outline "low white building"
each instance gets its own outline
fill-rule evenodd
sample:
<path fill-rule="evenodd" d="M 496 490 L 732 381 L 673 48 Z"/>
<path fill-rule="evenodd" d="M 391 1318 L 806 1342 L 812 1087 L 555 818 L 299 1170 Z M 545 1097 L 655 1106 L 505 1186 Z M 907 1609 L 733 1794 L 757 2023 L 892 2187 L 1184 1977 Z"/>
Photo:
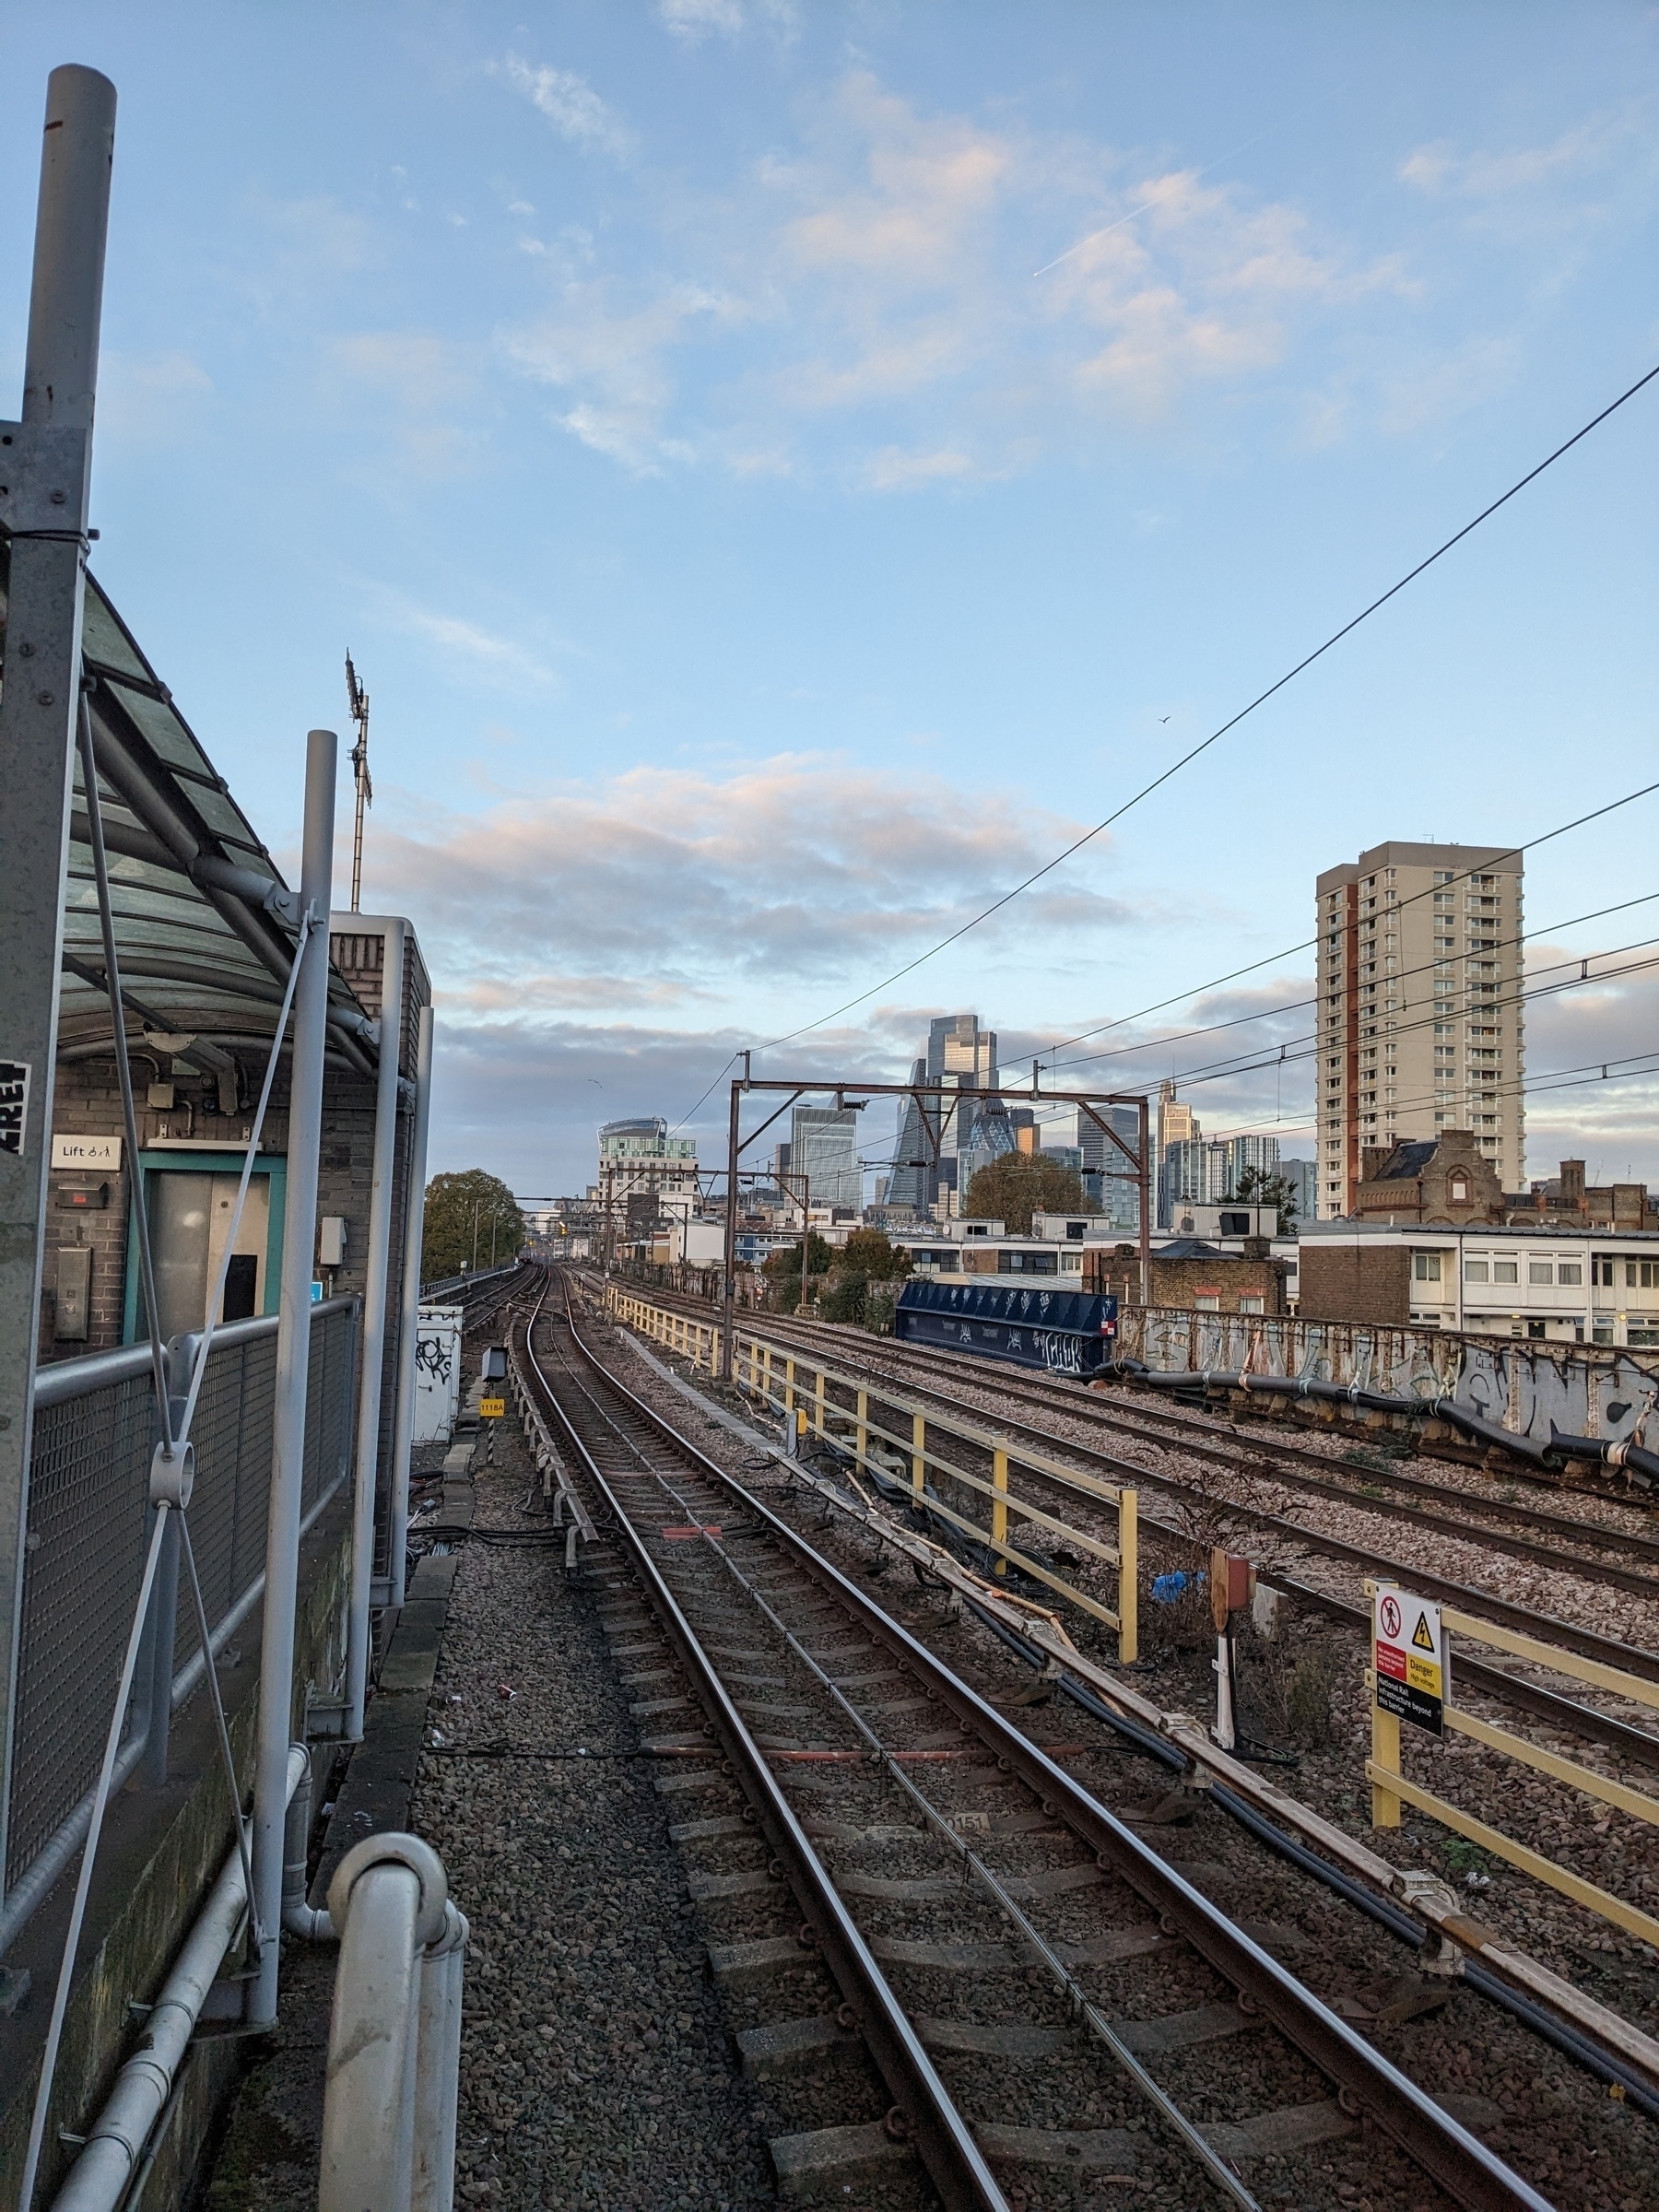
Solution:
<path fill-rule="evenodd" d="M 1310 1225 L 1302 1230 L 1302 1317 L 1401 1323 L 1536 1340 L 1648 1347 L 1659 1346 L 1659 1235 L 1627 1231 L 1477 1225 L 1463 1227 L 1382 1224 L 1340 1220 Z"/>

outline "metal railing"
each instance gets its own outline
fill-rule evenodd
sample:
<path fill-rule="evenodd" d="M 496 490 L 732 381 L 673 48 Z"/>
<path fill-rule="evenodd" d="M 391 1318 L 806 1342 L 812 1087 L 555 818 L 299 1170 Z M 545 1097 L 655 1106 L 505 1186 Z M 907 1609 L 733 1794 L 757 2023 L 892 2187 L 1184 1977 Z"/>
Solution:
<path fill-rule="evenodd" d="M 149 1470 L 159 1432 L 148 1345 L 59 1363 L 37 1378 L 16 1716 L 12 1732 L 8 1833 L 0 1950 L 12 1939 L 84 1837 L 102 1746 L 87 1715 L 107 1711 L 138 1593 L 150 1525 Z M 263 1594 L 272 1460 L 277 1317 L 227 1324 L 215 1335 L 193 1432 L 197 1462 L 193 1523 L 212 1645 L 216 1655 Z M 302 1512 L 308 1527 L 350 1473 L 359 1300 L 340 1297 L 312 1309 Z M 171 1665 L 157 1654 L 140 1670 L 117 1774 L 124 1780 L 135 1770 L 152 1733 L 200 1687 L 206 1668 L 192 1605 L 161 1606 Z M 186 1375 L 194 1340 L 183 1337 L 169 1348 L 170 1379 Z"/>
<path fill-rule="evenodd" d="M 1659 1708 L 1659 1684 L 1467 1614 L 1453 1606 L 1422 1600 L 1395 1583 L 1366 1583 L 1373 1608 L 1371 1663 L 1366 1677 L 1371 1705 L 1371 1749 L 1364 1769 L 1372 1790 L 1372 1829 L 1399 1828 L 1403 1802 L 1649 1946 L 1659 1946 L 1659 1920 L 1634 1904 L 1491 1826 L 1406 1774 L 1402 1761 L 1402 1718 L 1434 1744 L 1446 1734 L 1456 1734 L 1614 1810 L 1659 1828 L 1659 1800 L 1453 1704 L 1451 1634 L 1568 1677 L 1653 1711 Z M 1430 1696 L 1413 1699 L 1396 1675 L 1379 1627 L 1382 1606 L 1391 1598 L 1399 1611 L 1401 1636 L 1413 1614 L 1434 1624 L 1431 1631 L 1412 1637 L 1413 1651 L 1430 1653 Z"/>
<path fill-rule="evenodd" d="M 453 2205 L 464 1973 L 469 1924 L 450 1900 L 442 1862 L 429 1845 L 410 1834 L 384 1833 L 362 1839 L 342 1860 L 329 1886 L 329 1913 L 341 1939 L 327 2056 L 319 2197 L 320 2212 L 450 2212 Z"/>
<path fill-rule="evenodd" d="M 423 1303 L 441 1302 L 455 1291 L 472 1292 L 483 1284 L 514 1274 L 520 1263 L 516 1257 L 512 1261 L 492 1268 L 487 1267 L 421 1285 L 420 1298 Z"/>
<path fill-rule="evenodd" d="M 1114 1484 L 907 1397 L 901 1388 L 841 1370 L 815 1351 L 739 1330 L 734 1334 L 732 1371 L 738 1387 L 782 1416 L 798 1437 L 817 1436 L 853 1462 L 858 1470 L 908 1482 L 916 1500 L 994 1557 L 999 1576 L 1011 1565 L 1116 1633 L 1120 1664 L 1137 1657 L 1138 1505 L 1136 1489 Z M 662 1308 L 609 1281 L 604 1302 L 612 1315 L 716 1376 L 721 1368 L 721 1328 L 676 1310 Z M 1115 1573 L 1115 1607 L 1100 1601 L 1008 1539 L 1015 1521 L 1055 1537 Z M 1021 1468 L 1090 1498 L 1115 1522 L 1115 1543 L 1060 1521 L 1013 1489 L 1012 1473 Z M 990 1463 L 983 1475 L 936 1451 L 939 1441 L 967 1446 Z M 988 1526 L 948 1503 L 940 1489 L 985 1500 Z"/>

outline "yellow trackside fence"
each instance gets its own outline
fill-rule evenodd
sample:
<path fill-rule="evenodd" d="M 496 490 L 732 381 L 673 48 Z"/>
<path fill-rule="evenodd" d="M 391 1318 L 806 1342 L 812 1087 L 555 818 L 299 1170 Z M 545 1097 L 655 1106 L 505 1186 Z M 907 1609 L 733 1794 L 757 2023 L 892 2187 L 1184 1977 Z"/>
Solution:
<path fill-rule="evenodd" d="M 733 1346 L 733 1372 L 739 1388 L 790 1421 L 797 1442 L 813 1436 L 831 1444 L 863 1471 L 907 1481 L 931 1512 L 994 1553 L 999 1575 L 1010 1563 L 1116 1634 L 1120 1664 L 1134 1661 L 1137 1652 L 1137 1491 L 1114 1485 L 963 1420 L 918 1405 L 898 1389 L 844 1371 L 815 1355 L 739 1331 Z M 646 1300 L 613 1281 L 606 1286 L 606 1308 L 617 1320 L 688 1360 L 695 1371 L 716 1376 L 721 1365 L 721 1327 Z M 1016 1521 L 1116 1571 L 1116 1607 L 1064 1579 L 1046 1560 L 1009 1541 Z M 1068 1524 L 1018 1493 L 1014 1477 L 1022 1471 L 1086 1497 L 1104 1511 L 1112 1528 L 1112 1539 Z M 945 1454 L 953 1445 L 981 1455 L 988 1464 L 982 1471 Z M 986 1501 L 983 1522 L 961 1511 L 965 1493 Z"/>
<path fill-rule="evenodd" d="M 1367 1583 L 1372 1604 L 1372 1653 L 1367 1678 L 1371 1699 L 1371 1755 L 1365 1769 L 1372 1792 L 1372 1827 L 1398 1828 L 1403 1804 L 1423 1812 L 1492 1855 L 1521 1870 L 1627 1933 L 1659 1948 L 1659 1920 L 1482 1821 L 1402 1772 L 1401 1722 L 1432 1736 L 1457 1734 L 1628 1816 L 1659 1827 L 1659 1800 L 1456 1707 L 1451 1635 L 1510 1654 L 1653 1710 L 1659 1710 L 1659 1685 L 1446 1606 L 1437 1606 L 1393 1584 Z"/>

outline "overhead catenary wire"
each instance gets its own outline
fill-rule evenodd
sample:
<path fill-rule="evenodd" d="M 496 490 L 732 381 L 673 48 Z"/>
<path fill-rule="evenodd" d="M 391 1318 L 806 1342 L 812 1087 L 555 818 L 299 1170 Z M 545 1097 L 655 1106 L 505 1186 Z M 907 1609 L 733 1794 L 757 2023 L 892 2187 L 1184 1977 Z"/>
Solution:
<path fill-rule="evenodd" d="M 1659 376 L 1656 363 L 1543 459 L 1379 595 L 1206 737 L 1059 853 L 965 923 L 884 978 L 822 1016 L 753 1049 L 769 1052 L 826 1025 L 910 974 L 1006 907 L 1161 788 L 1394 598 Z"/>
<path fill-rule="evenodd" d="M 1535 971 L 1532 978 L 1516 978 L 1519 987 L 1468 1007 L 1462 1018 L 1472 1023 L 1535 999 L 1553 996 L 1571 989 L 1615 982 L 1654 965 L 1652 957 L 1591 974 L 1591 961 L 1618 959 L 1659 942 L 1652 937 L 1594 953 L 1574 955 Z M 1260 1069 L 1300 1063 L 1335 1048 L 1332 1040 L 1316 1028 L 1290 1038 L 1274 1040 L 1259 1047 L 1247 1047 L 1218 1061 L 1199 1064 L 1171 1077 L 1184 1088 Z M 1456 1013 L 1451 1001 L 1420 1001 L 1423 1012 L 1411 1020 L 1380 1017 L 1384 1046 L 1424 1030 L 1446 1025 Z M 1135 1076 L 1128 1080 L 1131 1093 L 1149 1096 L 1161 1077 Z M 1290 1002 L 1253 1018 L 1265 1021 L 1277 1013 L 1298 1011 L 1312 1001 Z M 1540 980 L 1576 966 L 1582 972 L 1554 981 Z M 1142 1050 L 1152 1050 L 1167 1041 L 1152 1040 Z"/>
<path fill-rule="evenodd" d="M 1659 1072 L 1659 1067 L 1637 1067 L 1627 1064 L 1635 1060 L 1659 1060 L 1659 1043 L 1630 1055 L 1594 1060 L 1524 1079 L 1479 1087 L 1490 1098 L 1547 1095 L 1549 1091 L 1583 1088 L 1605 1082 L 1623 1081 Z M 1431 1108 L 1441 1101 L 1430 1092 L 1394 1101 L 1396 1112 Z M 1221 1132 L 1222 1136 L 1254 1134 L 1249 1127 Z M 1608 1072 L 1622 1068 L 1621 1075 Z"/>
<path fill-rule="evenodd" d="M 1312 994 L 1212 1023 L 1197 1024 L 1188 1030 L 1154 1035 L 1135 1043 L 1112 1047 L 1066 1061 L 1044 1061 L 1050 1074 L 1111 1058 L 1131 1056 L 1148 1052 L 1164 1052 L 1175 1044 L 1272 1019 L 1318 1004 L 1319 994 L 1316 989 Z M 1659 890 L 1494 941 L 1491 950 L 1500 951 L 1659 900 Z M 1431 959 L 1385 979 L 1399 983 L 1431 971 L 1437 961 Z M 1614 956 L 1606 952 L 1570 956 L 1575 959 L 1609 958 Z"/>
<path fill-rule="evenodd" d="M 1648 783 L 1583 816 L 1576 817 L 1514 847 L 1497 852 L 1487 860 L 1451 876 L 1448 883 L 1427 888 L 1396 903 L 1396 914 L 1437 890 L 1443 891 L 1490 869 L 1495 861 L 1520 856 L 1659 791 L 1659 782 Z M 1235 971 L 1186 989 L 1137 1012 L 1117 1018 L 1049 1045 L 1038 1058 L 1046 1065 L 1052 1054 L 1188 1000 L 1280 960 L 1318 947 L 1319 934 Z"/>

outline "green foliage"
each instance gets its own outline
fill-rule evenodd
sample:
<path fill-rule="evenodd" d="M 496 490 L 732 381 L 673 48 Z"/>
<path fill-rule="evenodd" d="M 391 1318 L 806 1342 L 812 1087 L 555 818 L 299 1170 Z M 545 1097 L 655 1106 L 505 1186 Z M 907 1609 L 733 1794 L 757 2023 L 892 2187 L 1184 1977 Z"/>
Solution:
<path fill-rule="evenodd" d="M 1277 1233 L 1283 1236 L 1291 1233 L 1298 1209 L 1297 1202 L 1288 1179 L 1281 1175 L 1270 1175 L 1255 1166 L 1248 1166 L 1240 1174 L 1232 1197 L 1239 1203 L 1276 1206 L 1277 1210 Z"/>
<path fill-rule="evenodd" d="M 442 1280 L 474 1269 L 486 1270 L 493 1264 L 499 1265 L 514 1258 L 525 1241 L 527 1230 L 509 1185 L 484 1170 L 475 1170 L 437 1176 L 428 1184 L 425 1198 L 421 1273 L 424 1283 Z"/>
<path fill-rule="evenodd" d="M 782 1277 L 794 1277 L 798 1279 L 801 1269 L 801 1248 L 799 1240 L 795 1239 L 769 1256 L 764 1265 L 764 1273 L 775 1281 Z M 808 1241 L 808 1265 L 811 1277 L 821 1277 L 828 1273 L 834 1255 L 833 1249 L 818 1232 L 811 1231 Z"/>
<path fill-rule="evenodd" d="M 886 1233 L 878 1229 L 861 1228 L 852 1231 L 843 1249 L 840 1265 L 851 1275 L 857 1275 L 873 1281 L 888 1281 L 907 1275 L 911 1269 L 910 1254 L 895 1250 Z"/>
<path fill-rule="evenodd" d="M 825 1320 L 862 1325 L 865 1318 L 869 1278 L 862 1273 L 839 1273 L 833 1278 L 818 1303 L 820 1314 Z"/>
<path fill-rule="evenodd" d="M 1002 1218 L 1010 1235 L 1029 1234 L 1034 1211 L 1079 1213 L 1099 1210 L 1087 1204 L 1078 1172 L 1040 1154 L 1032 1156 L 1017 1151 L 1000 1157 L 978 1171 L 971 1181 L 962 1210 L 967 1217 Z"/>

